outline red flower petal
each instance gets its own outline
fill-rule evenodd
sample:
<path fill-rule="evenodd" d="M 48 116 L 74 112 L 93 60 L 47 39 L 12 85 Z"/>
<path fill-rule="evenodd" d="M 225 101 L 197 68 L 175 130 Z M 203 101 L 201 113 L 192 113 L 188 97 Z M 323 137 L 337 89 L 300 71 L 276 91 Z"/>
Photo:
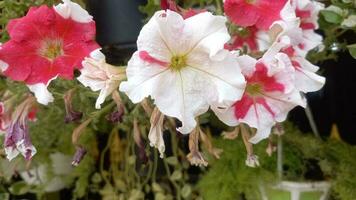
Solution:
<path fill-rule="evenodd" d="M 270 27 L 272 23 L 280 18 L 280 12 L 288 0 L 254 0 L 250 1 L 244 0 L 226 0 L 224 4 L 224 9 L 226 14 L 230 19 L 234 23 L 238 25 L 243 27 L 256 25 L 256 28 L 266 30 Z"/>
<path fill-rule="evenodd" d="M 0 50 L 0 59 L 9 65 L 4 74 L 14 80 L 19 81 L 24 81 L 30 85 L 38 83 L 42 83 L 46 84 L 57 75 L 64 78 L 72 79 L 74 69 L 81 68 L 81 63 L 83 59 L 100 46 L 94 41 L 95 35 L 95 22 L 85 23 L 79 23 L 73 20 L 64 18 L 56 13 L 54 9 L 46 6 L 36 7 L 30 9 L 26 16 L 18 19 L 11 20 L 7 28 L 10 34 L 11 40 L 4 44 Z"/>

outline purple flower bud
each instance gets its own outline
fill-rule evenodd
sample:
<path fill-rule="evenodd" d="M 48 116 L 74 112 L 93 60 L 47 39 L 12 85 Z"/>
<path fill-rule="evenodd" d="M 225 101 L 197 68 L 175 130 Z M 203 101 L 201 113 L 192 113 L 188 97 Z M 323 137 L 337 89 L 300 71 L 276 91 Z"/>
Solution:
<path fill-rule="evenodd" d="M 115 111 L 107 115 L 106 118 L 108 121 L 113 123 L 122 122 L 124 113 L 124 109 L 123 107 L 119 107 L 118 110 Z"/>
<path fill-rule="evenodd" d="M 87 151 L 85 148 L 81 147 L 77 147 L 76 150 L 76 151 L 73 158 L 72 165 L 74 166 L 78 166 L 80 162 L 81 162 L 85 155 L 86 155 Z"/>
<path fill-rule="evenodd" d="M 67 124 L 72 122 L 76 122 L 80 120 L 82 118 L 83 114 L 82 112 L 78 112 L 71 110 L 72 111 L 68 111 L 65 117 L 64 122 Z"/>

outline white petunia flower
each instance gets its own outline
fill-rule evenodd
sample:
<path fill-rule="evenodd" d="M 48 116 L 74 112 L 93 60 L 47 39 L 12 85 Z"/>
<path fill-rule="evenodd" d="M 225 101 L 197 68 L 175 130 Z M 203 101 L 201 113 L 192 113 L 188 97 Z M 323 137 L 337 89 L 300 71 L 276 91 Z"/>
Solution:
<path fill-rule="evenodd" d="M 125 77 L 125 72 L 124 68 L 116 67 L 106 63 L 105 59 L 105 55 L 101 53 L 100 49 L 97 49 L 90 54 L 90 58 L 85 58 L 82 63 L 83 67 L 81 70 L 81 74 L 78 79 L 84 86 L 89 87 L 94 91 L 100 91 L 99 97 L 97 99 L 95 107 L 100 110 L 102 104 L 105 100 L 105 98 L 111 94 L 114 90 L 118 88 L 120 83 Z"/>
<path fill-rule="evenodd" d="M 222 16 L 215 16 L 208 12 L 201 13 L 183 20 L 182 16 L 175 12 L 169 10 L 165 11 L 158 11 L 143 28 L 137 40 L 138 50 L 134 54 L 128 64 L 127 71 L 128 81 L 120 83 L 120 91 L 125 92 L 134 103 L 139 103 L 146 97 L 151 96 L 159 110 L 165 115 L 179 119 L 182 123 L 182 127 L 178 128 L 179 132 L 187 134 L 191 132 L 197 124 L 195 118 L 209 109 L 209 106 L 214 105 L 218 107 L 228 107 L 241 98 L 245 85 L 245 81 L 236 60 L 232 54 L 223 49 L 225 44 L 230 38 L 225 24 L 227 19 Z"/>

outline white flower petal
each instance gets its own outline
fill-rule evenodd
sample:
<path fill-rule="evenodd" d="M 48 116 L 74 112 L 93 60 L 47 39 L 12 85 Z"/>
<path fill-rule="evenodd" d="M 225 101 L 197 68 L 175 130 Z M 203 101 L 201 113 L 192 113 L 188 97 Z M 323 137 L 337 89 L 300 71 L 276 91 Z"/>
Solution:
<path fill-rule="evenodd" d="M 243 93 L 245 88 L 245 79 L 241 73 L 240 67 L 234 55 L 226 51 L 224 57 L 225 57 L 222 61 L 218 61 L 210 60 L 208 54 L 200 50 L 200 48 L 196 48 L 189 56 L 187 61 L 188 67 L 194 70 L 207 80 L 209 80 L 213 83 L 216 94 L 214 94 L 214 90 L 211 91 L 212 95 L 209 103 L 219 107 L 229 107 L 237 100 L 241 99 Z"/>
<path fill-rule="evenodd" d="M 120 91 L 125 92 L 130 98 L 133 103 L 139 103 L 145 98 L 152 94 L 155 89 L 164 84 L 160 83 L 158 78 L 163 74 L 169 72 L 169 69 L 156 64 L 148 64 L 143 61 L 139 56 L 139 52 L 135 52 L 134 54 L 128 63 L 128 66 L 126 70 L 126 74 L 129 81 L 123 82 L 120 85 Z"/>
<path fill-rule="evenodd" d="M 189 47 L 193 50 L 192 48 L 200 48 L 204 50 L 208 53 L 210 57 L 212 57 L 224 48 L 224 44 L 230 40 L 230 36 L 227 29 L 226 24 L 225 26 L 227 20 L 226 17 L 220 16 L 215 16 L 209 12 L 205 12 L 198 14 L 193 17 L 186 19 L 185 24 L 185 30 L 190 30 L 191 34 L 190 44 L 193 45 Z"/>
<path fill-rule="evenodd" d="M 27 85 L 31 92 L 33 92 L 38 102 L 44 105 L 48 105 L 48 103 L 55 101 L 53 96 L 48 90 L 46 85 L 42 83 L 36 83 L 38 84 L 31 85 Z M 49 80 L 48 85 L 50 82 Z"/>
<path fill-rule="evenodd" d="M 217 107 L 213 106 L 212 109 L 216 116 L 223 122 L 227 125 L 233 127 L 238 125 L 239 123 L 240 122 L 236 119 L 235 112 L 235 108 L 232 106 L 228 108 L 225 108 L 221 109 Z"/>
<path fill-rule="evenodd" d="M 93 21 L 93 17 L 84 9 L 78 4 L 73 2 L 69 0 L 61 0 L 64 2 L 54 6 L 55 11 L 64 18 L 66 19 L 69 18 L 80 23 L 87 23 Z"/>

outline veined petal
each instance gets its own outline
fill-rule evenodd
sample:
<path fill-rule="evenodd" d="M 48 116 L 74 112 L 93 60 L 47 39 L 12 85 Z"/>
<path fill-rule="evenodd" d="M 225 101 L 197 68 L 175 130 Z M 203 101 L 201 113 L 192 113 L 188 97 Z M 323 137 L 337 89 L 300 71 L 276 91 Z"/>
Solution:
<path fill-rule="evenodd" d="M 186 134 L 190 133 L 195 128 L 196 124 L 195 117 L 207 111 L 209 107 L 208 100 L 213 97 L 215 92 L 211 83 L 198 72 L 190 68 L 183 68 L 180 72 L 176 73 L 169 71 L 161 75 L 159 83 L 161 85 L 151 95 L 155 103 L 161 112 L 168 116 L 178 118 L 182 123 L 182 127 L 178 128 L 181 133 Z"/>
<path fill-rule="evenodd" d="M 226 17 L 220 16 L 215 16 L 209 12 L 203 12 L 185 20 L 184 35 L 180 37 L 191 37 L 189 49 L 193 51 L 195 47 L 205 51 L 212 57 L 224 48 L 224 44 L 230 40 L 230 36 L 227 29 L 226 25 L 226 21 L 227 21 Z"/>
<path fill-rule="evenodd" d="M 66 19 L 69 18 L 80 23 L 87 23 L 93 21 L 93 17 L 84 9 L 78 4 L 73 2 L 69 0 L 61 0 L 64 2 L 54 6 L 55 11 L 64 18 Z"/>
<path fill-rule="evenodd" d="M 240 66 L 236 60 L 235 56 L 227 51 L 221 53 L 225 54 L 223 60 L 217 61 L 209 59 L 209 54 L 205 53 L 206 52 L 200 50 L 200 48 L 196 48 L 189 56 L 187 62 L 188 67 L 195 71 L 206 80 L 210 80 L 214 88 L 211 92 L 213 96 L 209 100 L 210 104 L 213 104 L 218 107 L 230 107 L 233 103 L 241 98 L 245 88 L 245 79 L 241 73 Z"/>
<path fill-rule="evenodd" d="M 164 62 L 169 62 L 171 57 L 171 51 L 169 45 L 168 47 L 167 39 L 162 36 L 160 29 L 159 22 L 156 18 L 160 18 L 161 15 L 166 15 L 166 19 L 167 18 L 172 16 L 173 15 L 168 15 L 167 16 L 164 11 L 160 11 L 156 13 L 142 29 L 138 37 L 137 44 L 137 46 L 139 50 L 148 52 L 149 55 L 158 60 L 160 60 Z M 176 16 L 174 15 L 174 17 L 178 17 Z"/>
<path fill-rule="evenodd" d="M 160 86 L 164 86 L 159 79 L 163 74 L 167 73 L 171 73 L 169 69 L 161 66 L 155 63 L 147 63 L 140 58 L 139 52 L 135 52 L 134 54 L 128 63 L 128 66 L 126 70 L 126 74 L 129 81 L 121 82 L 120 87 L 120 91 L 125 92 L 133 103 L 138 103 L 151 94 Z"/>

